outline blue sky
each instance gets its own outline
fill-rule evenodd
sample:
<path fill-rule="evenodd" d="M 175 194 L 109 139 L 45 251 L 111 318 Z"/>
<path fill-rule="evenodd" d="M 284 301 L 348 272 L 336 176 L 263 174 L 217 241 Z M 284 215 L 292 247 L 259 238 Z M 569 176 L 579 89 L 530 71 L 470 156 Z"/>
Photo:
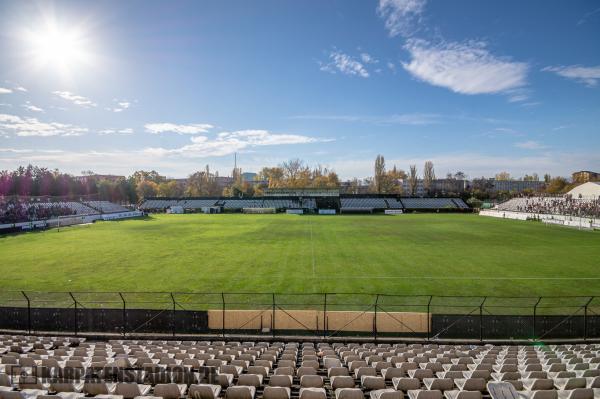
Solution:
<path fill-rule="evenodd" d="M 389 164 L 405 169 L 432 159 L 438 176 L 461 170 L 474 177 L 507 170 L 517 177 L 532 172 L 567 175 L 578 169 L 600 170 L 600 3 L 596 1 L 428 1 L 424 0 L 254 1 L 149 1 L 0 1 L 0 170 L 30 163 L 78 174 L 85 169 L 101 173 L 128 174 L 139 169 L 155 169 L 170 177 L 184 177 L 208 164 L 223 175 L 230 174 L 235 151 L 243 171 L 254 171 L 294 157 L 333 168 L 344 178 L 371 176 L 374 157 L 382 153 Z"/>

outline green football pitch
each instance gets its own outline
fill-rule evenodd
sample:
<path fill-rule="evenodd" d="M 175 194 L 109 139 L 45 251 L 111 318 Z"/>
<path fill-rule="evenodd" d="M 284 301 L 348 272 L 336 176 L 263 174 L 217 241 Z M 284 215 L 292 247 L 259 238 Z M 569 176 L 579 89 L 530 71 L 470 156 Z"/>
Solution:
<path fill-rule="evenodd" d="M 321 292 L 404 294 L 529 296 L 548 295 L 600 295 L 600 233 L 546 225 L 540 223 L 504 220 L 461 214 L 434 214 L 321 216 L 224 214 L 220 215 L 155 215 L 142 219 L 108 222 L 21 234 L 0 236 L 0 256 L 3 290 L 62 291 L 133 291 L 314 293 Z"/>

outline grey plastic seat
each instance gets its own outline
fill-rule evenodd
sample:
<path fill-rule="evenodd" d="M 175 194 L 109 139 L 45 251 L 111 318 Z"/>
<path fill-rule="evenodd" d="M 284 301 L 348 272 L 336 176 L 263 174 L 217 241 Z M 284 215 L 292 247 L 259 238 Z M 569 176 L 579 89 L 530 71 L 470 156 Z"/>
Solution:
<path fill-rule="evenodd" d="M 288 375 L 272 375 L 269 379 L 269 386 L 274 387 L 282 387 L 291 388 L 292 386 L 293 381 L 293 377 Z"/>
<path fill-rule="evenodd" d="M 291 395 L 291 390 L 289 387 L 273 386 L 265 386 L 263 393 L 263 399 L 290 399 Z"/>
<path fill-rule="evenodd" d="M 394 389 L 399 390 L 406 392 L 410 390 L 416 390 L 421 387 L 421 383 L 419 379 L 415 378 L 402 377 L 400 378 L 392 378 L 392 382 Z"/>
<path fill-rule="evenodd" d="M 454 384 L 452 379 L 448 378 L 423 378 L 423 383 L 428 390 L 438 390 L 443 391 L 448 390 L 452 390 Z"/>
<path fill-rule="evenodd" d="M 222 389 L 220 385 L 208 384 L 191 384 L 188 390 L 188 396 L 193 399 L 214 399 L 218 398 Z"/>
<path fill-rule="evenodd" d="M 483 394 L 479 391 L 474 391 L 454 390 L 450 390 L 448 391 L 444 391 L 444 397 L 447 399 L 481 399 Z"/>
<path fill-rule="evenodd" d="M 178 399 L 185 396 L 185 394 L 187 391 L 187 385 L 183 384 L 176 384 L 172 383 L 170 384 L 159 384 L 154 387 L 154 396 L 158 396 L 164 399 Z"/>
<path fill-rule="evenodd" d="M 386 385 L 384 377 L 365 375 L 364 374 L 361 378 L 361 385 L 363 389 L 367 391 L 385 389 Z"/>
<path fill-rule="evenodd" d="M 362 390 L 355 388 L 340 388 L 335 390 L 335 399 L 364 399 L 364 395 L 362 391 Z"/>
<path fill-rule="evenodd" d="M 331 385 L 334 390 L 341 388 L 354 388 L 355 386 L 355 381 L 353 377 L 349 376 L 335 376 L 330 379 L 330 381 Z"/>
<path fill-rule="evenodd" d="M 408 393 L 410 399 L 442 399 L 443 397 L 442 392 L 438 390 L 409 390 Z"/>
<path fill-rule="evenodd" d="M 305 375 L 300 378 L 300 386 L 304 388 L 321 388 L 324 386 L 324 382 L 322 377 L 317 375 Z"/>
<path fill-rule="evenodd" d="M 370 399 L 404 399 L 404 392 L 389 388 L 387 388 L 385 389 L 374 390 L 369 393 Z"/>
<path fill-rule="evenodd" d="M 253 386 L 231 386 L 226 389 L 225 395 L 225 399 L 254 399 L 256 391 L 256 388 Z"/>
<path fill-rule="evenodd" d="M 477 391 L 481 392 L 485 391 L 486 387 L 486 383 L 485 379 L 481 378 L 472 378 L 466 379 L 461 378 L 457 379 L 453 379 L 454 383 L 459 390 L 464 391 Z"/>
<path fill-rule="evenodd" d="M 595 395 L 594 394 L 594 390 L 590 388 L 576 388 L 571 390 L 561 390 L 557 391 L 559 399 L 594 399 Z"/>
<path fill-rule="evenodd" d="M 554 386 L 559 390 L 572 390 L 578 388 L 586 388 L 587 382 L 586 378 L 579 378 L 554 378 Z"/>
<path fill-rule="evenodd" d="M 522 379 L 524 389 L 529 391 L 538 390 L 549 390 L 553 389 L 554 385 L 554 380 L 550 379 L 535 378 L 531 379 Z"/>
<path fill-rule="evenodd" d="M 299 399 L 327 399 L 327 395 L 325 389 L 323 388 L 313 388 L 311 387 L 307 388 L 301 387 L 299 393 Z"/>
<path fill-rule="evenodd" d="M 152 386 L 141 384 L 135 383 L 130 383 L 118 382 L 114 394 L 123 396 L 123 398 L 128 399 L 132 399 L 138 396 L 144 396 L 148 394 Z"/>

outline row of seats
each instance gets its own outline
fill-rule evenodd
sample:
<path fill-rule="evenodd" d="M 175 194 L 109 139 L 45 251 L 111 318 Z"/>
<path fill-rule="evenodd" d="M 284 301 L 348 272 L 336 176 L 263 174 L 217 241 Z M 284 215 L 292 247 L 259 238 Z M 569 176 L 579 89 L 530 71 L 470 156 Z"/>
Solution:
<path fill-rule="evenodd" d="M 53 398 L 74 399 L 85 397 L 131 399 L 145 397 L 211 399 L 334 399 L 401 399 L 407 396 L 412 399 L 477 399 L 512 392 L 516 398 L 551 399 L 590 399 L 600 396 L 600 344 L 541 346 L 520 346 L 411 344 L 258 342 L 113 340 L 106 342 L 89 342 L 83 339 L 21 336 L 0 336 L 0 399 L 47 399 Z"/>
<path fill-rule="evenodd" d="M 110 213 L 125 212 L 129 211 L 129 209 L 120 205 L 112 203 L 108 201 L 88 201 L 83 203 L 84 204 L 102 213 Z"/>

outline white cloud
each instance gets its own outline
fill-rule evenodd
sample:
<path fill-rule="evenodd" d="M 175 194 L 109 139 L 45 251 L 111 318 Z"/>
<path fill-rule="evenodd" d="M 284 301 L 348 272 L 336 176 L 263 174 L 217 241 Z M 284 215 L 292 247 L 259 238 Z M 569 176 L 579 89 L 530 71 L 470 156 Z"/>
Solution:
<path fill-rule="evenodd" d="M 11 89 L 0 87 L 0 94 L 9 94 L 13 92 Z"/>
<path fill-rule="evenodd" d="M 131 128 L 124 128 L 120 129 L 104 129 L 97 132 L 101 135 L 129 135 L 134 133 L 133 129 Z"/>
<path fill-rule="evenodd" d="M 320 70 L 331 73 L 340 72 L 347 75 L 358 76 L 365 78 L 369 78 L 369 73 L 363 64 L 354 58 L 337 50 L 333 50 L 329 55 L 330 62 L 326 63 L 320 63 Z"/>
<path fill-rule="evenodd" d="M 152 134 L 166 133 L 189 134 L 195 134 L 206 133 L 215 126 L 208 124 L 184 124 L 162 123 L 151 123 L 144 125 L 146 131 Z"/>
<path fill-rule="evenodd" d="M 156 156 L 180 156 L 189 158 L 218 157 L 232 154 L 239 151 L 253 147 L 262 146 L 273 146 L 282 145 L 303 144 L 326 141 L 331 141 L 307 136 L 292 134 L 275 134 L 265 130 L 241 130 L 232 132 L 222 132 L 212 139 L 206 136 L 195 136 L 190 138 L 192 143 L 182 147 L 173 149 L 157 148 L 146 148 L 143 152 Z"/>
<path fill-rule="evenodd" d="M 53 122 L 42 122 L 35 118 L 22 118 L 18 116 L 6 114 L 0 114 L 0 133 L 8 134 L 12 133 L 18 136 L 26 137 L 29 136 L 38 136 L 42 137 L 55 136 L 78 136 L 84 134 L 89 129 L 73 125 Z"/>
<path fill-rule="evenodd" d="M 447 88 L 457 93 L 474 95 L 472 94 L 505 93 L 525 85 L 528 68 L 526 63 L 516 62 L 494 56 L 487 49 L 485 43 L 469 41 L 464 43 L 446 42 L 437 45 L 433 45 L 427 41 L 410 39 L 405 46 L 411 57 L 410 62 L 401 64 L 407 71 L 417 78 L 432 85 Z"/>
<path fill-rule="evenodd" d="M 515 147 L 523 149 L 534 150 L 538 150 L 546 148 L 545 146 L 538 142 L 536 141 L 531 140 L 527 141 L 514 143 Z"/>
<path fill-rule="evenodd" d="M 27 100 L 25 104 L 22 104 L 22 107 L 31 111 L 36 112 L 44 112 L 44 110 L 43 109 L 32 104 L 28 101 Z"/>
<path fill-rule="evenodd" d="M 361 60 L 366 64 L 375 64 L 379 62 L 379 60 L 378 60 L 369 54 L 364 52 L 360 54 L 360 56 Z"/>
<path fill-rule="evenodd" d="M 73 93 L 68 91 L 55 91 L 52 93 L 63 99 L 71 102 L 76 105 L 84 107 L 84 108 L 95 107 L 98 105 L 91 100 L 87 98 Z"/>
<path fill-rule="evenodd" d="M 408 36 L 412 35 L 416 29 L 418 23 L 425 8 L 426 0 L 379 0 L 377 11 L 378 15 L 385 20 L 385 27 L 388 31 L 391 37 L 399 35 Z"/>
<path fill-rule="evenodd" d="M 18 86 L 14 88 L 14 90 L 22 92 L 27 92 L 29 91 L 25 88 L 21 86 Z"/>
<path fill-rule="evenodd" d="M 131 102 L 126 100 L 117 100 L 115 99 L 114 101 L 116 105 L 112 108 L 105 108 L 108 110 L 117 113 L 121 112 L 131 107 Z"/>
<path fill-rule="evenodd" d="M 553 72 L 565 78 L 572 79 L 589 87 L 595 87 L 600 79 L 600 66 L 586 67 L 578 65 L 573 65 L 569 66 L 565 66 L 547 67 L 542 69 L 542 71 Z"/>

